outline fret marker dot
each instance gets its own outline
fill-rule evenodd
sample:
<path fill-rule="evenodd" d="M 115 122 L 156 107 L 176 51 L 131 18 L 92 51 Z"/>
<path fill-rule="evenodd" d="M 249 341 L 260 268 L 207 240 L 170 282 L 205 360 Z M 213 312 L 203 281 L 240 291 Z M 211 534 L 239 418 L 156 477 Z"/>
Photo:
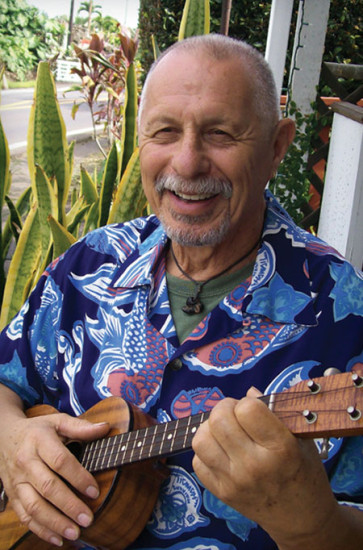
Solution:
<path fill-rule="evenodd" d="M 140 440 L 137 445 L 139 447 L 141 447 L 142 444 Z"/>
<path fill-rule="evenodd" d="M 121 451 L 125 451 L 126 450 L 126 446 L 124 446 L 126 445 L 122 446 Z"/>
<path fill-rule="evenodd" d="M 193 433 L 195 433 L 197 430 L 196 426 L 195 428 L 194 426 L 191 431 Z"/>
<path fill-rule="evenodd" d="M 170 438 L 171 440 L 173 436 L 171 435 L 173 434 L 169 434 L 167 438 L 170 440 Z"/>

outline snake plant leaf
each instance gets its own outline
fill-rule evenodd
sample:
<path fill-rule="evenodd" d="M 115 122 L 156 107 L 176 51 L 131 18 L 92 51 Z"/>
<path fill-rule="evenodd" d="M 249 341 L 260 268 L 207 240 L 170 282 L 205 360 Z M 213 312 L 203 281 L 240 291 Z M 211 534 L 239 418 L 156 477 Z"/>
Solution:
<path fill-rule="evenodd" d="M 12 237 L 13 235 L 17 241 L 22 227 L 22 216 L 26 216 L 30 207 L 30 201 L 32 190 L 30 185 L 20 196 L 15 204 L 13 202 L 8 196 L 5 197 L 9 210 L 9 215 L 5 223 L 2 234 L 2 247 L 3 259 L 6 258 L 10 245 Z"/>
<path fill-rule="evenodd" d="M 143 211 L 147 202 L 142 186 L 139 156 L 139 150 L 137 148 L 131 158 L 119 184 L 107 223 L 124 222 L 135 218 L 143 214 Z"/>
<path fill-rule="evenodd" d="M 119 179 L 120 167 L 120 155 L 118 150 L 117 139 L 113 143 L 107 158 L 105 166 L 101 185 L 100 196 L 99 211 L 98 226 L 100 227 L 106 224 L 114 191 L 116 181 Z"/>
<path fill-rule="evenodd" d="M 16 207 L 10 197 L 6 195 L 5 200 L 9 210 L 9 215 L 7 219 L 4 227 L 4 231 L 2 235 L 4 245 L 6 243 L 5 238 L 5 228 L 9 227 L 9 232 L 15 239 L 17 243 L 21 230 L 22 230 L 23 224 L 21 217 Z"/>
<path fill-rule="evenodd" d="M 98 198 L 97 186 L 96 185 L 87 170 L 81 165 L 80 176 L 81 187 L 80 192 L 81 196 L 82 196 L 87 204 L 93 204 Z"/>
<path fill-rule="evenodd" d="M 56 96 L 56 89 L 53 77 L 48 62 L 39 62 L 33 104 L 31 110 L 28 131 L 28 145 L 27 149 L 29 170 L 31 177 L 34 177 L 36 164 L 41 166 L 51 181 L 55 178 L 58 190 L 58 217 L 62 224 L 65 217 L 65 208 L 70 182 L 70 173 L 68 147 L 66 136 L 66 130 L 64 122 Z"/>
<path fill-rule="evenodd" d="M 69 180 L 67 181 L 69 182 L 68 189 L 69 191 L 69 187 L 71 180 L 72 182 L 72 178 L 74 163 L 74 153 L 75 141 L 72 141 L 68 146 L 67 151 L 66 149 L 67 154 L 68 166 L 68 171 L 69 169 L 68 176 Z"/>
<path fill-rule="evenodd" d="M 10 156 L 7 138 L 6 137 L 1 120 L 0 118 L 0 232 L 1 230 L 1 211 L 4 204 L 4 200 L 9 190 L 10 182 Z"/>
<path fill-rule="evenodd" d="M 67 229 L 71 232 L 69 228 L 70 225 L 73 225 L 75 219 L 78 215 L 85 205 L 85 201 L 84 201 L 83 197 L 78 197 L 76 201 L 73 204 L 66 216 L 66 225 Z"/>
<path fill-rule="evenodd" d="M 122 175 L 136 147 L 137 125 L 137 108 L 138 96 L 136 72 L 134 63 L 131 63 L 127 69 L 125 79 L 124 117 L 123 118 L 121 143 L 122 141 L 122 158 L 121 175 Z"/>
<path fill-rule="evenodd" d="M 209 34 L 210 30 L 210 4 L 209 0 L 186 0 L 184 7 L 182 18 L 179 31 L 178 40 L 182 40 L 185 38 L 198 35 Z"/>
<path fill-rule="evenodd" d="M 41 257 L 40 262 L 43 263 L 48 254 L 52 236 L 48 222 L 49 215 L 56 217 L 58 216 L 58 203 L 54 188 L 51 183 L 44 170 L 38 165 L 35 166 L 35 176 L 33 184 L 33 188 L 34 196 L 38 204 L 38 212 L 40 227 L 41 251 Z"/>
<path fill-rule="evenodd" d="M 58 257 L 66 251 L 77 239 L 63 226 L 53 217 L 49 216 L 48 220 L 53 236 L 54 250 L 53 254 L 54 258 Z"/>
<path fill-rule="evenodd" d="M 83 236 L 85 235 L 90 231 L 98 227 L 97 222 L 98 224 L 99 210 L 99 199 L 97 199 L 91 206 L 86 217 L 84 226 L 82 234 Z"/>
<path fill-rule="evenodd" d="M 77 238 L 77 229 L 80 223 L 82 223 L 86 215 L 90 208 L 90 204 L 85 204 L 80 198 L 74 205 L 71 211 L 72 212 L 72 216 L 69 221 L 67 225 L 67 230 L 73 235 Z"/>
<path fill-rule="evenodd" d="M 154 34 L 152 34 L 151 37 L 152 46 L 153 50 L 154 60 L 158 59 L 160 57 L 161 53 L 160 49 L 157 42 Z"/>
<path fill-rule="evenodd" d="M 3 128 L 1 120 L 0 121 L 0 258 L 4 257 L 2 231 L 2 210 L 5 197 L 9 189 L 10 181 L 11 181 L 9 168 L 10 164 L 10 157 L 8 143 Z M 1 260 L 0 265 L 0 301 L 3 294 L 5 283 L 5 273 L 4 264 Z M 3 70 L 1 74 L 3 74 Z"/>
<path fill-rule="evenodd" d="M 26 299 L 33 285 L 34 279 L 34 275 L 38 268 L 41 249 L 40 226 L 37 204 L 34 202 L 25 221 L 16 247 L 10 263 L 6 282 L 2 304 L 0 320 L 0 330 L 4 328 L 21 307 Z"/>

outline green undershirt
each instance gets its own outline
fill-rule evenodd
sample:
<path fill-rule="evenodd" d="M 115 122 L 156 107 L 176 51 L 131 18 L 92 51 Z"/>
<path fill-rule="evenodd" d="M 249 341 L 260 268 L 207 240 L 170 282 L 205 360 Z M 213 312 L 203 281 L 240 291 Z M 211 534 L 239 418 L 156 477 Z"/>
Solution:
<path fill-rule="evenodd" d="M 166 275 L 170 305 L 177 334 L 180 342 L 183 342 L 204 317 L 226 296 L 239 284 L 245 280 L 252 274 L 254 264 L 253 262 L 234 272 L 217 278 L 207 283 L 202 289 L 200 297 L 204 307 L 202 313 L 190 315 L 182 311 L 182 307 L 186 304 L 186 299 L 195 294 L 195 285 L 190 281 L 179 278 L 168 273 Z"/>

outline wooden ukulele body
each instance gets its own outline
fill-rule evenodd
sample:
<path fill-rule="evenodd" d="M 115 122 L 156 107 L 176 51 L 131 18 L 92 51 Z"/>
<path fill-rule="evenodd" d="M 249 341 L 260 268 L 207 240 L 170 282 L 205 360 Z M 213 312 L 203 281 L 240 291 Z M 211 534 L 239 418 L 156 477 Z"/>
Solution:
<path fill-rule="evenodd" d="M 208 412 L 198 414 L 159 424 L 135 407 L 129 406 L 122 398 L 110 397 L 91 408 L 82 417 L 92 422 L 108 421 L 111 429 L 107 437 L 85 445 L 86 453 L 82 455 L 81 463 L 95 476 L 100 488 L 100 497 L 96 500 L 83 498 L 94 513 L 95 519 L 91 526 L 82 530 L 79 542 L 64 541 L 63 549 L 82 548 L 82 541 L 103 550 L 122 550 L 128 547 L 142 531 L 150 516 L 156 501 L 161 482 L 168 476 L 168 470 L 160 457 L 166 457 L 192 448 L 192 440 L 197 429 L 208 417 Z M 342 374 L 303 381 L 281 393 L 275 393 L 261 397 L 271 411 L 298 437 L 334 437 L 363 435 L 363 372 L 348 372 Z M 0 512 L 0 550 L 49 550 L 55 548 L 38 538 L 21 525 L 11 506 L 7 505 L 4 512 Z M 43 404 L 27 411 L 28 417 L 57 413 L 54 409 Z M 92 460 L 87 463 L 88 453 Z"/>
<path fill-rule="evenodd" d="M 127 464 L 119 470 L 111 469 L 94 474 L 100 489 L 100 497 L 96 500 L 81 497 L 93 511 L 95 518 L 91 526 L 82 530 L 81 539 L 84 543 L 109 550 L 123 550 L 133 542 L 143 529 L 150 516 L 156 501 L 161 483 L 168 475 L 168 469 L 160 462 L 154 459 L 134 464 Z M 130 407 L 122 398 L 112 397 L 97 404 L 81 416 L 92 422 L 108 421 L 111 428 L 108 437 L 152 425 L 155 421 L 136 408 Z M 0 515 L 0 550 L 54 550 L 54 546 L 41 540 L 29 531 L 26 526 L 21 525 L 17 516 L 8 503 L 5 510 Z M 45 405 L 39 405 L 27 411 L 28 417 L 56 413 L 55 409 Z M 80 548 L 82 544 L 64 540 L 63 549 L 73 549 Z"/>

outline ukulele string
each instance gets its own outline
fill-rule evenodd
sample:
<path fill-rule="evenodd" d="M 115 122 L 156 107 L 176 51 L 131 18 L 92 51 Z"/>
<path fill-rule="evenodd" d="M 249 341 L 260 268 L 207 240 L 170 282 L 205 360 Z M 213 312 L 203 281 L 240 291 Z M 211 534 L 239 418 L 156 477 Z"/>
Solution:
<path fill-rule="evenodd" d="M 188 426 L 190 417 L 185 417 L 168 423 L 167 429 L 162 423 L 117 435 L 88 443 L 89 453 L 84 453 L 86 464 L 98 460 L 93 456 L 86 456 L 93 453 L 99 456 L 103 466 L 107 463 L 113 464 L 124 454 L 122 464 L 139 461 L 153 457 L 153 448 L 171 447 L 180 450 L 180 445 L 184 442 L 189 442 L 190 437 L 194 435 L 194 431 L 188 434 L 188 430 L 199 426 L 209 415 L 209 411 L 193 417 L 202 419 L 196 425 Z M 311 397 L 319 394 L 312 394 L 310 390 L 303 390 L 295 392 L 283 392 L 275 394 L 263 395 L 259 398 L 268 404 L 270 397 L 274 395 L 274 411 L 280 403 L 285 404 L 290 401 L 305 397 Z M 291 418 L 301 414 L 301 410 L 293 409 L 278 411 L 281 418 Z M 338 388 L 323 389 L 325 394 L 341 392 L 353 387 L 349 385 Z M 319 409 L 319 414 L 346 411 L 344 408 Z M 165 454 L 172 452 L 166 449 Z M 95 446 L 94 451 L 91 446 Z"/>
<path fill-rule="evenodd" d="M 196 428 L 209 416 L 209 411 L 192 417 L 185 417 L 175 421 L 168 422 L 166 427 L 164 423 L 157 424 L 129 432 L 115 435 L 109 438 L 105 438 L 88 443 L 85 447 L 84 458 L 82 465 L 87 468 L 90 463 L 94 462 L 98 465 L 100 470 L 104 468 L 104 465 L 113 462 L 113 466 L 118 461 L 119 457 L 123 455 L 122 464 L 139 461 L 157 456 L 162 456 L 162 452 L 152 452 L 153 448 L 157 450 L 165 447 L 164 454 L 171 454 L 169 447 L 179 450 L 186 449 L 186 443 L 190 444 Z M 194 424 L 190 422 L 190 418 L 194 418 Z M 179 424 L 183 424 L 179 427 L 175 427 Z"/>
<path fill-rule="evenodd" d="M 311 390 L 303 390 L 292 392 L 289 391 L 269 394 L 264 395 L 259 398 L 268 405 L 271 396 L 274 396 L 274 405 L 278 403 L 284 403 L 295 400 L 297 396 L 300 399 L 304 397 L 312 397 L 323 394 L 336 393 L 351 389 L 354 387 L 350 385 L 346 385 L 338 388 L 325 389 L 321 392 L 312 393 Z M 335 409 L 330 409 L 333 411 Z"/>

